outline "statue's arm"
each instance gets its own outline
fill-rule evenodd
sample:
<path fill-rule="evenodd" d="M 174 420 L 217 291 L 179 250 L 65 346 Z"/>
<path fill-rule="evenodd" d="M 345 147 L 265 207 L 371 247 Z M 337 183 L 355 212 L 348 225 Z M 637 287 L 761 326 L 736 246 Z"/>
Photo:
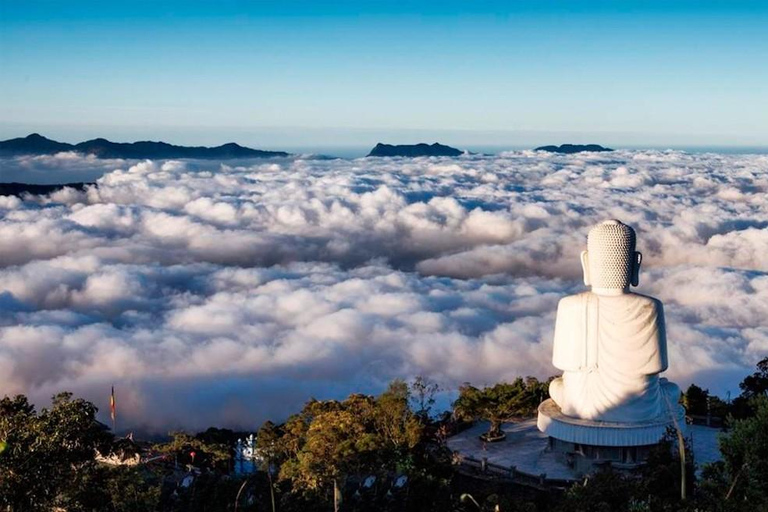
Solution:
<path fill-rule="evenodd" d="M 556 319 L 553 354 L 553 365 L 557 368 L 564 371 L 578 371 L 586 365 L 586 340 L 585 336 L 586 330 L 586 301 L 582 295 L 564 297 L 559 301 Z"/>
<path fill-rule="evenodd" d="M 644 362 L 635 369 L 639 373 L 645 375 L 653 375 L 665 371 L 668 367 L 668 358 L 666 332 L 663 304 L 659 300 L 649 297 L 643 297 L 644 302 L 643 309 L 645 313 L 641 316 L 642 324 L 635 345 L 639 349 L 638 360 Z"/>

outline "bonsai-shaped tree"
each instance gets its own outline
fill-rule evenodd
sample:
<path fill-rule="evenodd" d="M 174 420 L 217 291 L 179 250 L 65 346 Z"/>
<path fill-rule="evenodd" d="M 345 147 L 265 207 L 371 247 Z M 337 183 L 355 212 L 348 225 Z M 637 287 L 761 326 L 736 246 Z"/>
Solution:
<path fill-rule="evenodd" d="M 518 378 L 512 383 L 501 382 L 491 387 L 479 389 L 467 383 L 460 387 L 458 399 L 454 403 L 454 414 L 457 419 L 468 421 L 482 419 L 490 421 L 490 430 L 480 437 L 484 440 L 490 442 L 503 440 L 505 436 L 501 430 L 501 424 L 513 418 L 530 416 L 535 411 L 538 404 L 541 384 L 538 380 L 529 377 L 525 382 L 522 378 Z"/>

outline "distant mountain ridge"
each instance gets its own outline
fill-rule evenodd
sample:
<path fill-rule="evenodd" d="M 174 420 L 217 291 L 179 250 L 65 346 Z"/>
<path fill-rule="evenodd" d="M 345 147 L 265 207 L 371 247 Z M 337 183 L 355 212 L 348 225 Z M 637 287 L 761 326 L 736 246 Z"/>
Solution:
<path fill-rule="evenodd" d="M 81 191 L 85 190 L 85 186 L 94 185 L 96 183 L 90 183 L 80 182 L 60 184 L 32 184 L 13 182 L 8 183 L 0 183 L 0 196 L 4 195 L 22 197 L 26 194 L 39 195 L 45 195 L 67 188 L 72 188 Z"/>
<path fill-rule="evenodd" d="M 435 142 L 431 145 L 425 143 L 421 143 L 412 145 L 394 145 L 379 143 L 373 148 L 367 156 L 370 157 L 411 157 L 434 156 L 459 156 L 465 153 L 461 150 Z"/>
<path fill-rule="evenodd" d="M 142 141 L 131 143 L 117 143 L 101 138 L 90 140 L 73 145 L 52 140 L 35 133 L 26 137 L 0 141 L 0 155 L 6 156 L 55 154 L 59 152 L 72 151 L 101 158 L 115 158 L 138 159 L 145 158 L 158 159 L 181 158 L 216 159 L 252 158 L 286 157 L 291 154 L 281 151 L 269 151 L 253 149 L 233 143 L 228 143 L 220 146 L 210 147 L 198 146 L 194 147 L 173 145 L 164 142 Z"/>
<path fill-rule="evenodd" d="M 559 146 L 553 145 L 541 146 L 534 149 L 537 151 L 543 151 L 556 153 L 569 154 L 584 152 L 602 152 L 615 151 L 612 149 L 596 144 L 588 144 L 584 145 L 576 144 L 563 144 Z"/>

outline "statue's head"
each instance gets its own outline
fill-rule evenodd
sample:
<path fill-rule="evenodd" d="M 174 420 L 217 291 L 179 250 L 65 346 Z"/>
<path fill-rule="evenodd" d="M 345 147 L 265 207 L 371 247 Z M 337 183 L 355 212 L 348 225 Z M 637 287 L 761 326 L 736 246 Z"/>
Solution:
<path fill-rule="evenodd" d="M 639 281 L 639 270 L 642 259 L 641 253 L 635 251 L 636 245 L 636 238 L 635 231 L 630 227 L 617 220 L 607 220 L 592 228 L 588 235 L 587 251 L 582 252 L 581 259 L 585 284 L 599 290 L 621 290 L 626 291 L 630 285 L 637 286 Z"/>

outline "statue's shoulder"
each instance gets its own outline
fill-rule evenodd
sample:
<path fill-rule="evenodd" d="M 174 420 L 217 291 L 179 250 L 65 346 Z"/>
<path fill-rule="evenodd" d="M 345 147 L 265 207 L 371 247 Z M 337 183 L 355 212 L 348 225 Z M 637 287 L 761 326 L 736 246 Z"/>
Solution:
<path fill-rule="evenodd" d="M 658 311 L 663 309 L 663 305 L 661 301 L 654 297 L 641 294 L 637 293 L 632 293 L 627 295 L 630 296 L 637 302 L 647 306 L 648 307 L 652 307 Z"/>
<path fill-rule="evenodd" d="M 661 301 L 653 297 L 636 293 L 628 293 L 616 296 L 600 296 L 590 291 L 586 291 L 578 294 L 570 295 L 560 299 L 558 306 L 558 313 L 566 314 L 573 311 L 581 311 L 592 301 L 606 307 L 623 307 L 640 308 L 647 311 L 653 311 L 657 314 L 663 311 L 663 306 Z"/>
<path fill-rule="evenodd" d="M 581 308 L 589 301 L 590 297 L 594 295 L 592 292 L 587 291 L 577 294 L 571 295 L 564 297 L 559 301 L 558 306 L 558 311 L 565 311 L 574 309 Z"/>

